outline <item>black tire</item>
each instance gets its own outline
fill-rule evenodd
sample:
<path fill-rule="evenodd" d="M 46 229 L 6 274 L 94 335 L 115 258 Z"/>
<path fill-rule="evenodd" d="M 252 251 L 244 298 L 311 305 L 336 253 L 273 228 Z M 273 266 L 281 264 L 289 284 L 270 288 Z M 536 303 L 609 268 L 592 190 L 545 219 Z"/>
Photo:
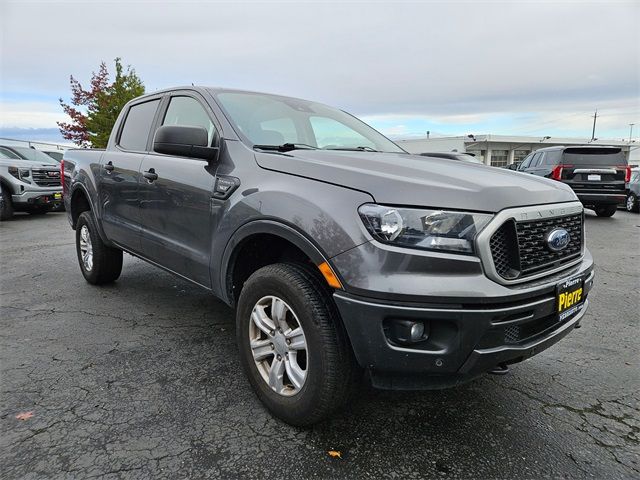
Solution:
<path fill-rule="evenodd" d="M 627 201 L 625 206 L 627 211 L 636 213 L 640 212 L 640 206 L 638 202 L 638 198 L 635 193 L 631 192 L 627 197 Z"/>
<path fill-rule="evenodd" d="M 345 331 L 329 290 L 313 271 L 300 264 L 285 264 L 281 263 L 266 266 L 253 273 L 246 282 L 241 292 L 236 313 L 237 339 L 241 362 L 248 378 L 258 397 L 275 416 L 294 426 L 309 426 L 328 418 L 335 410 L 345 405 L 359 384 L 361 371 L 357 365 Z M 290 306 L 304 332 L 307 348 L 306 380 L 298 392 L 290 396 L 284 396 L 271 389 L 259 372 L 250 347 L 250 334 L 251 314 L 257 302 L 267 296 L 276 296 Z"/>
<path fill-rule="evenodd" d="M 616 213 L 617 209 L 617 205 L 603 205 L 599 206 L 596 206 L 595 209 L 596 215 L 600 217 L 610 217 L 614 215 Z"/>
<path fill-rule="evenodd" d="M 0 221 L 5 221 L 11 219 L 13 216 L 14 211 L 12 201 L 11 195 L 8 189 L 4 187 L 0 187 Z"/>
<path fill-rule="evenodd" d="M 79 265 L 83 275 L 88 282 L 95 285 L 107 284 L 116 280 L 120 275 L 122 270 L 123 256 L 122 250 L 106 246 L 97 231 L 91 211 L 85 211 L 80 214 L 76 227 L 76 248 Z M 90 270 L 85 266 L 81 249 L 81 235 L 84 227 L 87 228 L 91 243 L 92 253 L 92 266 Z"/>

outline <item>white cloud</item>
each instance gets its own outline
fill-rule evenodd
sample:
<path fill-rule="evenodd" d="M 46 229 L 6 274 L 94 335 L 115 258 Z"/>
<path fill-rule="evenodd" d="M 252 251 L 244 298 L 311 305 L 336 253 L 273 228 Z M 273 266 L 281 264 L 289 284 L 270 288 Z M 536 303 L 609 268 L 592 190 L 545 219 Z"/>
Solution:
<path fill-rule="evenodd" d="M 0 127 L 4 128 L 8 127 L 29 128 L 50 128 L 56 126 L 56 121 L 67 121 L 68 117 L 62 112 L 61 108 L 57 103 L 43 102 L 8 102 L 0 99 Z"/>

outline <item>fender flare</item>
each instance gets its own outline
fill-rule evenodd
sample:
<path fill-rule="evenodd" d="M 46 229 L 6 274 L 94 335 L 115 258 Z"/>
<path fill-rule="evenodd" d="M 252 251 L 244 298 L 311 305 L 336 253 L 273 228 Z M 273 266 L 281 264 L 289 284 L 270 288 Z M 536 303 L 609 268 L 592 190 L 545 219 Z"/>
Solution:
<path fill-rule="evenodd" d="M 103 242 L 107 245 L 112 245 L 112 244 L 105 235 L 100 219 L 91 195 L 90 195 L 86 186 L 80 182 L 76 182 L 70 187 L 69 204 L 69 216 L 72 223 L 72 227 L 75 231 L 76 226 L 73 222 L 73 217 L 74 213 L 72 207 L 73 196 L 80 190 L 84 195 L 88 202 L 92 213 L 93 214 L 97 231 Z"/>
<path fill-rule="evenodd" d="M 92 198 L 87 189 L 83 184 L 79 182 L 75 182 L 72 186 L 70 190 L 69 201 L 69 208 L 72 219 L 74 214 L 72 206 L 73 206 L 73 199 L 79 190 L 83 193 L 90 207 L 91 211 L 95 213 L 95 207 Z M 74 230 L 76 225 L 73 225 Z"/>
<path fill-rule="evenodd" d="M 235 257 L 238 245 L 242 244 L 249 237 L 256 234 L 270 234 L 278 236 L 290 242 L 308 256 L 315 265 L 319 265 L 324 262 L 329 262 L 328 258 L 314 241 L 297 229 L 283 222 L 269 219 L 261 219 L 252 221 L 241 226 L 234 232 L 226 244 L 220 264 L 219 274 L 220 290 L 224 300 L 228 305 L 233 305 L 234 301 L 230 290 L 231 282 L 231 267 L 235 262 Z"/>

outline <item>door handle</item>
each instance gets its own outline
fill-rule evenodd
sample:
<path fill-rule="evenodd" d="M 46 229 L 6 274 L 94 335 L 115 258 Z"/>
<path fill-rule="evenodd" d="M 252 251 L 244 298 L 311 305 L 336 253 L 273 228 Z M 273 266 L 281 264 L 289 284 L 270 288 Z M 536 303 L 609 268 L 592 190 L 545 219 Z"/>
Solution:
<path fill-rule="evenodd" d="M 143 177 L 147 179 L 149 183 L 150 183 L 158 179 L 158 174 L 156 173 L 154 168 L 151 168 L 143 173 Z"/>
<path fill-rule="evenodd" d="M 108 171 L 108 172 L 112 172 L 115 168 L 112 162 L 113 161 L 109 161 L 108 163 L 104 165 L 104 169 Z"/>

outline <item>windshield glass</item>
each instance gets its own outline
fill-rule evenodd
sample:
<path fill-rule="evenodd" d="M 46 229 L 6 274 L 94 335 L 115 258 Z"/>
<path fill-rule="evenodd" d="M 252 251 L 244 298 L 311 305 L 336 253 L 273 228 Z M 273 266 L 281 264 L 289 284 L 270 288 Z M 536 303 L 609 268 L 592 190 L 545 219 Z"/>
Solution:
<path fill-rule="evenodd" d="M 405 153 L 402 149 L 374 129 L 352 116 L 339 110 L 317 103 L 302 100 L 256 93 L 221 92 L 216 97 L 230 120 L 244 140 L 252 145 L 268 145 L 299 144 L 301 148 L 335 149 Z"/>
<path fill-rule="evenodd" d="M 12 151 L 7 148 L 0 146 L 0 158 L 8 159 L 25 160 L 21 157 L 16 153 Z"/>
<path fill-rule="evenodd" d="M 50 164 L 55 164 L 54 160 L 43 152 L 31 148 L 25 147 L 17 147 L 11 147 L 25 158 L 29 160 L 34 161 Z"/>

